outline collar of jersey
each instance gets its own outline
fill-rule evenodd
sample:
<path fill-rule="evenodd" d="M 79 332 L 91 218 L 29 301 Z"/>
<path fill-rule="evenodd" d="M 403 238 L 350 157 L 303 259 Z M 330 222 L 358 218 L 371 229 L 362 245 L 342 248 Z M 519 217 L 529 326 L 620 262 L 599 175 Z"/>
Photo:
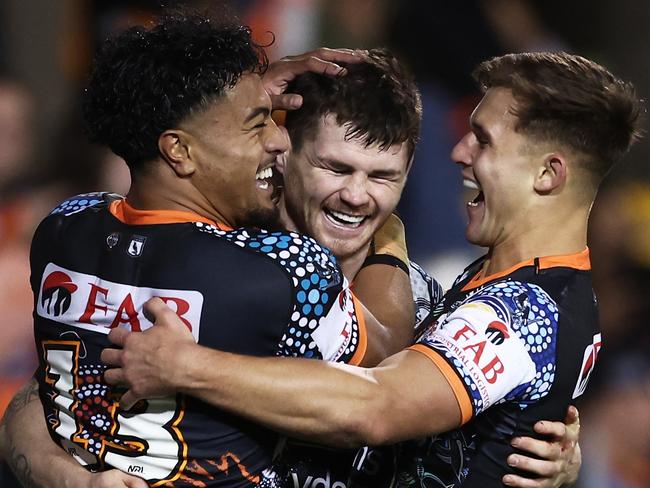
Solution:
<path fill-rule="evenodd" d="M 124 224 L 131 225 L 143 225 L 164 224 L 200 222 L 215 226 L 222 230 L 233 230 L 229 227 L 190 211 L 168 210 L 143 210 L 137 209 L 129 205 L 124 198 L 112 202 L 109 207 L 110 213 Z"/>
<path fill-rule="evenodd" d="M 510 274 L 520 268 L 528 266 L 536 266 L 539 270 L 557 267 L 573 268 L 573 269 L 586 271 L 591 269 L 589 248 L 588 247 L 577 253 L 565 255 L 550 256 L 535 258 L 520 262 L 501 272 L 482 277 L 482 269 L 478 271 L 466 285 L 461 289 L 464 291 L 479 287 L 488 282 L 501 278 Z"/>

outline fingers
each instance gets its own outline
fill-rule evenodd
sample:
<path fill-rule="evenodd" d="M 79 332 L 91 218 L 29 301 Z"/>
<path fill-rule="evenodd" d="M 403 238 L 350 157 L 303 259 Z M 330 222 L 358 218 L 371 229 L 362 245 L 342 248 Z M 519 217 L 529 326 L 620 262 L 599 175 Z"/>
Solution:
<path fill-rule="evenodd" d="M 100 357 L 101 361 L 106 364 L 110 366 L 122 366 L 123 364 L 122 359 L 123 351 L 120 349 L 107 348 L 102 351 Z"/>
<path fill-rule="evenodd" d="M 303 100 L 302 96 L 297 94 L 282 94 L 278 95 L 271 95 L 271 101 L 273 110 L 294 110 L 298 109 L 302 106 Z"/>
<path fill-rule="evenodd" d="M 539 434 L 550 436 L 555 439 L 564 440 L 566 433 L 566 426 L 563 422 L 540 421 L 534 425 L 534 430 Z"/>
<path fill-rule="evenodd" d="M 507 486 L 517 487 L 524 488 L 545 488 L 553 486 L 546 481 L 548 480 L 542 480 L 523 478 L 523 477 L 511 474 L 507 474 L 502 478 L 502 482 Z"/>
<path fill-rule="evenodd" d="M 153 323 L 155 323 L 159 315 L 164 312 L 168 308 L 165 303 L 161 299 L 157 297 L 153 297 L 144 303 L 143 310 L 145 317 Z"/>
<path fill-rule="evenodd" d="M 567 410 L 567 414 L 565 418 L 565 423 L 568 424 L 580 423 L 579 415 L 579 411 L 578 410 L 575 406 L 571 405 L 572 406 L 569 406 Z"/>
<path fill-rule="evenodd" d="M 127 337 L 131 332 L 126 329 L 117 327 L 111 330 L 108 335 L 108 339 L 114 344 L 119 347 L 123 347 Z"/>
<path fill-rule="evenodd" d="M 560 458 L 562 451 L 562 445 L 558 442 L 552 442 L 526 437 L 519 437 L 521 438 L 516 438 L 510 443 L 515 447 L 521 450 L 547 460 L 556 460 Z"/>
<path fill-rule="evenodd" d="M 555 476 L 562 471 L 559 463 L 552 461 L 535 459 L 516 454 L 511 454 L 507 459 L 508 465 L 527 472 L 544 477 L 548 477 Z"/>
<path fill-rule="evenodd" d="M 131 409 L 141 398 L 141 397 L 135 395 L 131 389 L 128 389 L 122 396 L 119 401 L 120 408 L 127 411 Z"/>
<path fill-rule="evenodd" d="M 107 369 L 104 373 L 104 381 L 108 384 L 114 386 L 122 385 L 126 384 L 126 380 L 124 370 L 120 368 L 113 368 Z"/>
<path fill-rule="evenodd" d="M 305 54 L 316 58 L 335 63 L 357 63 L 365 60 L 368 54 L 368 51 L 362 50 L 356 50 L 344 48 L 330 48 L 322 47 L 320 48 Z"/>

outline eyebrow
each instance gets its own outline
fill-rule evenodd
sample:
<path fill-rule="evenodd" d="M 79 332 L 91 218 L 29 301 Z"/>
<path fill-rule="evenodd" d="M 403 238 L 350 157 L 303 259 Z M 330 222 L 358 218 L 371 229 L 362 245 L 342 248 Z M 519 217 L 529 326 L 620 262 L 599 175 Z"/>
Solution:
<path fill-rule="evenodd" d="M 492 138 L 490 134 L 480 123 L 475 121 L 476 120 L 470 120 L 470 125 L 473 132 L 478 135 L 487 140 L 487 142 L 491 142 Z"/>
<path fill-rule="evenodd" d="M 258 107 L 254 109 L 253 109 L 250 114 L 247 115 L 244 121 L 245 124 L 249 123 L 260 115 L 261 115 L 265 118 L 269 116 L 271 112 L 269 108 L 267 107 Z"/>
<path fill-rule="evenodd" d="M 344 170 L 342 171 L 350 170 L 354 171 L 354 167 L 342 161 L 330 158 L 318 158 L 324 165 L 336 170 Z M 398 170 L 392 169 L 385 169 L 380 170 L 376 170 L 369 173 L 369 177 L 381 177 L 385 178 L 398 177 L 402 173 Z"/>

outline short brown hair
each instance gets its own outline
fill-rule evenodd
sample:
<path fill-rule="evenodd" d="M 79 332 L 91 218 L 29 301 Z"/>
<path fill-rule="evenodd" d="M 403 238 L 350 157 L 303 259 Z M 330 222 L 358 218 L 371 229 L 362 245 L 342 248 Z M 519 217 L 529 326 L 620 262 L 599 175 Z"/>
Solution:
<path fill-rule="evenodd" d="M 492 87 L 502 87 L 510 89 L 517 103 L 514 113 L 518 119 L 516 129 L 541 141 L 556 141 L 584 155 L 586 167 L 602 178 L 640 136 L 639 126 L 644 104 L 638 98 L 632 84 L 619 79 L 602 66 L 581 56 L 564 53 L 521 53 L 501 56 L 481 63 L 472 75 L 484 91 Z"/>
<path fill-rule="evenodd" d="M 347 65 L 348 74 L 339 77 L 310 73 L 299 76 L 286 91 L 303 95 L 303 105 L 299 110 L 288 112 L 285 124 L 295 150 L 300 150 L 305 137 L 313 137 L 320 118 L 330 114 L 335 115 L 338 125 L 348 124 L 346 138 L 357 139 L 367 146 L 377 143 L 380 149 L 387 149 L 394 144 L 406 142 L 411 156 L 419 138 L 422 110 L 420 93 L 412 77 L 393 55 L 384 49 L 369 50 L 367 61 Z"/>

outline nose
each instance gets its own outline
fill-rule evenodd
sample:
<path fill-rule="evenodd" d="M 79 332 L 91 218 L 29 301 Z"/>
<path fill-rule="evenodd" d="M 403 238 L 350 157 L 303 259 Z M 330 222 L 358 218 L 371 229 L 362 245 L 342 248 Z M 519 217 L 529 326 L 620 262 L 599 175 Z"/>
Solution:
<path fill-rule="evenodd" d="M 263 143 L 265 150 L 270 153 L 282 153 L 288 150 L 290 146 L 289 135 L 284 127 L 279 127 L 270 117 L 264 131 L 263 137 L 264 137 Z"/>
<path fill-rule="evenodd" d="M 346 178 L 345 185 L 340 192 L 340 197 L 342 202 L 351 207 L 357 208 L 369 204 L 370 196 L 368 190 L 368 180 L 366 175 L 361 172 L 356 172 L 351 174 Z"/>
<path fill-rule="evenodd" d="M 468 132 L 465 136 L 458 141 L 458 142 L 453 148 L 451 152 L 451 160 L 455 163 L 464 164 L 462 165 L 469 166 L 471 163 L 471 146 L 472 140 L 475 136 L 472 132 Z"/>

